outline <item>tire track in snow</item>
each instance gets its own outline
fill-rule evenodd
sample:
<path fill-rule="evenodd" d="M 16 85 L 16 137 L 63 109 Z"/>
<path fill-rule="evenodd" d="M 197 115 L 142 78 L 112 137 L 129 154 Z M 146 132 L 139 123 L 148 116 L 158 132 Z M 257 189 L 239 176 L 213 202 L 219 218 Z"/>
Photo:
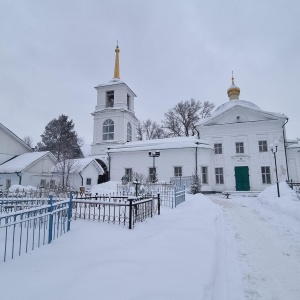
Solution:
<path fill-rule="evenodd" d="M 212 201 L 221 206 L 229 227 L 235 236 L 239 250 L 238 254 L 243 275 L 245 298 L 253 300 L 259 299 L 270 300 L 300 300 L 300 249 L 299 244 L 292 239 L 289 235 L 284 235 L 256 210 L 253 211 L 251 208 L 225 200 L 215 196 L 211 196 Z"/>

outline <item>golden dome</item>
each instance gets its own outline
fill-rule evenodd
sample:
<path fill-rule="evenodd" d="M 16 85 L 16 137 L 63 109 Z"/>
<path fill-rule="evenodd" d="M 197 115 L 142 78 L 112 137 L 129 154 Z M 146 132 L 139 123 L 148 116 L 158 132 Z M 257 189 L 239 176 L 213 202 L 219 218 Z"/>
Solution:
<path fill-rule="evenodd" d="M 227 93 L 230 100 L 239 100 L 240 90 L 240 88 L 235 85 L 234 81 L 233 72 L 232 73 L 232 85 L 228 88 Z"/>

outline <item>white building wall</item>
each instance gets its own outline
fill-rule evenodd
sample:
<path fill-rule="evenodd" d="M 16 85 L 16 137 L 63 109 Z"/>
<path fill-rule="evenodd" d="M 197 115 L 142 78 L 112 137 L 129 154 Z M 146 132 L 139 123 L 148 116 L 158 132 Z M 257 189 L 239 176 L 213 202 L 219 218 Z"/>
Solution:
<path fill-rule="evenodd" d="M 55 180 L 55 177 L 50 173 L 26 173 L 28 172 L 20 174 L 22 175 L 21 185 L 26 186 L 31 185 L 29 186 L 39 187 L 41 184 L 41 180 L 45 180 L 46 185 L 50 185 L 50 180 Z"/>
<path fill-rule="evenodd" d="M 26 173 L 37 173 L 41 174 L 46 173 L 50 173 L 51 169 L 51 168 L 55 166 L 55 162 L 49 156 L 45 156 L 29 168 L 26 169 Z"/>
<path fill-rule="evenodd" d="M 137 120 L 135 116 L 127 111 L 126 110 L 106 109 L 106 110 L 94 116 L 94 135 L 93 139 L 94 141 L 92 145 L 92 155 L 96 155 L 102 153 L 102 154 L 106 152 L 108 148 L 114 145 L 118 144 L 122 144 L 127 142 L 127 123 L 130 122 L 132 126 L 132 141 L 134 141 L 136 136 L 136 126 Z M 106 119 L 111 119 L 114 123 L 114 140 L 103 140 L 103 124 Z"/>
<path fill-rule="evenodd" d="M 259 121 L 252 123 L 240 123 L 202 127 L 200 128 L 201 138 L 208 141 L 213 148 L 215 143 L 222 143 L 223 147 L 223 154 L 214 154 L 212 160 L 213 176 L 212 180 L 213 184 L 213 190 L 217 191 L 232 190 L 236 190 L 235 175 L 235 166 L 249 166 L 249 172 L 250 190 L 257 191 L 263 190 L 270 185 L 262 183 L 261 166 L 270 166 L 272 174 L 271 184 L 276 183 L 276 178 L 274 157 L 270 150 L 270 144 L 276 140 L 280 143 L 276 154 L 278 170 L 279 181 L 285 181 L 287 178 L 285 157 L 283 141 L 282 125 L 282 121 L 276 121 L 260 122 Z M 215 178 L 214 169 L 222 166 L 224 174 L 224 184 L 217 184 Z M 259 152 L 258 140 L 267 140 L 268 148 L 268 152 Z M 244 154 L 236 154 L 235 142 L 244 142 Z"/>
<path fill-rule="evenodd" d="M 296 148 L 287 148 L 287 154 L 289 170 L 289 179 L 293 181 L 294 182 L 300 182 L 300 147 Z"/>
<path fill-rule="evenodd" d="M 174 177 L 174 167 L 182 167 L 182 176 L 190 176 L 195 173 L 196 163 L 196 147 L 194 148 L 168 149 L 152 149 L 160 151 L 160 156 L 155 159 L 155 165 L 158 178 L 159 181 L 164 181 L 169 182 L 171 177 Z M 110 172 L 111 180 L 115 180 L 120 181 L 125 174 L 125 168 L 132 168 L 132 171 L 145 175 L 147 178 L 149 175 L 149 168 L 153 168 L 153 158 L 149 156 L 148 151 L 133 151 L 110 153 Z M 201 166 L 208 166 L 209 160 L 210 162 L 212 150 L 207 148 L 198 148 L 197 152 L 198 156 L 197 155 L 198 174 L 200 174 Z M 205 190 L 211 190 L 210 184 L 205 186 Z M 207 172 L 211 172 L 210 167 Z"/>
<path fill-rule="evenodd" d="M 0 189 L 4 190 L 6 189 L 6 185 L 7 179 L 11 180 L 11 185 L 14 185 L 19 184 L 19 180 L 20 180 L 18 175 L 15 173 L 11 173 L 13 174 L 0 174 Z"/>
<path fill-rule="evenodd" d="M 100 174 L 98 171 L 98 169 L 93 165 L 95 164 L 90 164 L 82 171 L 83 183 L 84 183 L 83 186 L 85 186 L 86 189 L 90 189 L 92 186 L 97 184 L 99 174 L 100 175 L 102 175 L 102 171 Z M 91 185 L 88 185 L 87 182 L 87 178 L 91 178 Z"/>
<path fill-rule="evenodd" d="M 29 149 L 20 143 L 6 132 L 0 129 L 0 164 L 1 164 L 18 155 L 20 155 L 26 153 L 31 152 Z"/>

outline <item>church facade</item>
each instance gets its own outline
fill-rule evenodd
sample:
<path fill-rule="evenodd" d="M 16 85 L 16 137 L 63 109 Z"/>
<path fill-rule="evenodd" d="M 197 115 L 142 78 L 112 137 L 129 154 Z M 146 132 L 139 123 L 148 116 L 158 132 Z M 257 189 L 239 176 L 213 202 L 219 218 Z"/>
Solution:
<path fill-rule="evenodd" d="M 202 184 L 202 190 L 207 192 L 238 191 L 260 191 L 277 182 L 289 180 L 300 181 L 300 143 L 286 140 L 285 125 L 289 119 L 284 115 L 261 110 L 257 105 L 251 102 L 239 99 L 240 90 L 235 84 L 232 77 L 232 84 L 227 91 L 229 100 L 217 108 L 210 117 L 202 120 L 197 126 L 201 137 L 182 137 L 140 141 L 136 141 L 136 135 L 135 128 L 138 121 L 134 112 L 134 99 L 137 95 L 120 79 L 119 66 L 119 49 L 117 45 L 114 78 L 106 84 L 97 85 L 97 105 L 93 114 L 94 120 L 94 131 L 92 147 L 92 156 L 106 157 L 110 179 L 119 181 L 126 175 L 131 181 L 134 173 L 142 174 L 149 180 L 169 181 L 176 179 L 182 180 L 196 173 L 200 176 Z M 160 154 L 156 158 L 151 155 L 155 151 Z"/>

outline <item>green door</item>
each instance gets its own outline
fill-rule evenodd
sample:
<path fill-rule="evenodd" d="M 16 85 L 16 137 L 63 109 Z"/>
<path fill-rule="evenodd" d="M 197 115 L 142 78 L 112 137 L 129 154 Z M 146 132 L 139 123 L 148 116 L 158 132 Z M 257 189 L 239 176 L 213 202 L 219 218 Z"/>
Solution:
<path fill-rule="evenodd" d="M 249 175 L 249 168 L 246 166 L 243 166 L 239 167 L 235 167 L 235 173 L 236 187 L 236 191 L 248 191 L 250 190 Z"/>

